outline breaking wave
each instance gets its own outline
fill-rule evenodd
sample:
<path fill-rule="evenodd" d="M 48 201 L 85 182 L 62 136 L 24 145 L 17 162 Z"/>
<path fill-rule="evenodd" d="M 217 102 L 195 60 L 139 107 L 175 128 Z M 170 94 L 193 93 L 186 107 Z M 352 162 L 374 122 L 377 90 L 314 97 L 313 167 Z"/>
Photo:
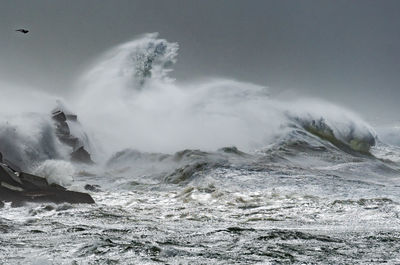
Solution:
<path fill-rule="evenodd" d="M 98 163 L 103 164 L 112 157 L 111 161 L 116 160 L 123 150 L 141 150 L 136 154 L 167 154 L 178 153 L 182 150 L 200 150 L 212 153 L 223 147 L 232 146 L 246 153 L 253 153 L 262 150 L 285 150 L 286 154 L 296 154 L 299 150 L 312 152 L 336 149 L 352 155 L 371 155 L 371 148 L 380 142 L 374 130 L 358 116 L 345 108 L 315 99 L 303 99 L 288 101 L 278 100 L 270 97 L 266 87 L 228 79 L 213 79 L 183 83 L 176 82 L 170 75 L 173 65 L 177 60 L 178 45 L 159 38 L 157 33 L 144 35 L 127 43 L 118 46 L 103 54 L 82 76 L 77 84 L 79 88 L 72 99 L 61 100 L 31 89 L 16 89 L 7 84 L 1 103 L 6 109 L 0 116 L 0 150 L 5 154 L 9 162 L 31 172 L 46 161 L 69 160 L 70 149 L 56 137 L 57 129 L 49 114 L 56 105 L 79 115 L 79 121 L 67 121 L 68 128 L 74 136 L 80 139 Z M 12 105 L 9 98 L 13 99 Z M 128 152 L 132 158 L 132 152 Z"/>
<path fill-rule="evenodd" d="M 185 149 L 215 150 L 225 146 L 236 146 L 242 150 L 253 151 L 264 147 L 296 127 L 301 128 L 343 149 L 368 153 L 371 146 L 375 144 L 375 134 L 371 128 L 356 115 L 342 108 L 319 101 L 301 100 L 294 102 L 286 102 L 275 100 L 269 97 L 267 88 L 254 84 L 225 79 L 217 79 L 187 83 L 178 83 L 169 76 L 172 66 L 176 61 L 178 45 L 159 38 L 156 33 L 143 35 L 139 38 L 116 47 L 105 53 L 83 76 L 79 85 L 81 89 L 77 92 L 74 106 L 81 116 L 83 122 L 96 136 L 97 141 L 103 146 L 104 153 L 109 155 L 125 148 L 133 148 L 145 151 L 170 153 Z"/>
<path fill-rule="evenodd" d="M 33 171 L 33 173 L 46 178 L 49 184 L 53 184 L 54 183 L 65 187 L 71 185 L 73 181 L 73 176 L 76 174 L 76 170 L 72 163 L 64 160 L 46 160 L 39 164 Z"/>
<path fill-rule="evenodd" d="M 10 164 L 26 171 L 31 171 L 37 164 L 47 159 L 61 159 L 65 158 L 65 154 L 63 146 L 56 139 L 51 118 L 48 114 L 49 109 L 51 109 L 55 103 L 56 98 L 31 88 L 19 87 L 15 85 L 1 83 L 2 97 L 0 97 L 1 112 L 0 113 L 0 150 L 4 155 L 5 160 Z"/>
<path fill-rule="evenodd" d="M 97 204 L 91 206 L 62 204 L 58 206 L 52 204 L 28 205 L 21 210 L 13 208 L 11 204 L 0 202 L 0 232 L 4 234 L 0 259 L 9 264 L 21 262 L 21 257 L 26 257 L 26 262 L 75 263 L 116 263 L 134 260 L 138 263 L 250 263 L 320 263 L 327 260 L 332 264 L 352 260 L 362 263 L 397 260 L 399 234 L 398 219 L 400 215 L 399 192 L 400 150 L 397 129 L 375 130 L 358 116 L 345 108 L 316 99 L 278 100 L 269 96 L 267 88 L 258 85 L 227 79 L 217 79 L 179 83 L 169 75 L 176 60 L 178 45 L 159 38 L 154 34 L 147 34 L 137 39 L 113 48 L 98 59 L 79 81 L 76 93 L 72 99 L 58 99 L 33 89 L 26 89 L 1 83 L 0 112 L 0 150 L 9 167 L 46 177 L 48 182 L 66 186 L 71 190 L 90 192 Z"/>

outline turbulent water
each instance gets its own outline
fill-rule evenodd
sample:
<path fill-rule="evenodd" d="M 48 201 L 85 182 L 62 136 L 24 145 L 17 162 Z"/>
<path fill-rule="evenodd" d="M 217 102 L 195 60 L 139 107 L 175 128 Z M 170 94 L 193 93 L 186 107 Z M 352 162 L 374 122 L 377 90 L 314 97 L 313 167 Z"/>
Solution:
<path fill-rule="evenodd" d="M 75 190 L 89 192 L 96 201 L 96 205 L 44 204 L 29 204 L 16 208 L 6 201 L 0 211 L 0 263 L 9 264 L 320 264 L 400 264 L 400 130 L 396 125 L 374 129 L 351 111 L 316 99 L 303 99 L 295 101 L 282 101 L 269 97 L 266 87 L 225 79 L 205 80 L 182 84 L 170 78 L 171 67 L 176 61 L 178 45 L 158 38 L 156 34 L 148 34 L 112 49 L 100 57 L 77 82 L 77 89 L 73 97 L 60 100 L 72 111 L 78 114 L 79 123 L 70 130 L 84 138 L 95 162 L 94 166 L 69 162 L 69 149 L 57 139 L 49 111 L 56 106 L 56 99 L 31 89 L 17 89 L 8 83 L 1 85 L 7 96 L 0 99 L 0 150 L 8 161 L 26 171 L 45 176 L 51 181 Z M 84 188 L 89 183 L 89 191 Z"/>

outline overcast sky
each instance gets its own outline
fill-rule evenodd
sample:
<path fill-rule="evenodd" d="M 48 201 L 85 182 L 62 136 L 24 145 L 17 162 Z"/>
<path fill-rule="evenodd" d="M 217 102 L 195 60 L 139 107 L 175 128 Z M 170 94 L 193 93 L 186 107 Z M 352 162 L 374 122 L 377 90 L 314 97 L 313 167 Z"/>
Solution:
<path fill-rule="evenodd" d="M 371 121 L 399 120 L 400 78 L 400 1 L 368 0 L 351 1 L 295 0 L 290 1 L 246 0 L 115 0 L 109 1 L 89 0 L 38 0 L 32 1 L 0 0 L 0 79 L 39 87 L 57 94 L 65 94 L 84 68 L 101 53 L 113 46 L 132 39 L 137 35 L 148 32 L 159 32 L 161 37 L 180 44 L 180 52 L 173 76 L 182 81 L 211 76 L 216 77 L 227 77 L 269 86 L 273 94 L 284 94 L 320 97 L 352 108 Z M 32 31 L 26 35 L 18 34 L 13 30 L 24 26 Z"/>

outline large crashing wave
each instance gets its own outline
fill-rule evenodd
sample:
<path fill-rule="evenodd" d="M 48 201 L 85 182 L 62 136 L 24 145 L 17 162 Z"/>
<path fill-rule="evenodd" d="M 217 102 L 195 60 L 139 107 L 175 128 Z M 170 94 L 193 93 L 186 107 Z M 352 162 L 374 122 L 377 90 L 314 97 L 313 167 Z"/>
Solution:
<path fill-rule="evenodd" d="M 375 131 L 370 126 L 354 113 L 344 108 L 340 108 L 329 103 L 321 101 L 309 100 L 305 100 L 293 103 L 287 113 L 288 118 L 295 123 L 295 125 L 320 138 L 323 140 L 327 141 L 346 152 L 358 152 L 366 154 L 369 154 L 371 147 L 375 145 L 377 137 Z"/>
<path fill-rule="evenodd" d="M 169 75 L 172 66 L 176 61 L 178 45 L 158 38 L 156 34 L 148 34 L 112 49 L 101 57 L 82 78 L 79 89 L 74 100 L 68 102 L 72 110 L 79 115 L 82 125 L 90 130 L 91 144 L 96 161 L 105 161 L 115 152 L 128 148 L 133 148 L 148 152 L 158 152 L 171 153 L 186 149 L 216 150 L 222 147 L 235 146 L 247 152 L 263 148 L 278 139 L 287 139 L 291 132 L 299 130 L 313 135 L 344 150 L 352 150 L 366 153 L 375 142 L 375 134 L 369 126 L 354 114 L 342 108 L 318 101 L 309 101 L 285 102 L 271 99 L 266 88 L 258 85 L 225 79 L 217 79 L 198 81 L 183 84 L 175 81 Z M 28 170 L 47 160 L 62 159 L 69 160 L 69 151 L 55 138 L 54 125 L 50 118 L 50 112 L 56 105 L 57 99 L 31 88 L 24 89 L 15 87 L 9 84 L 0 84 L 2 89 L 0 120 L 0 152 L 5 153 L 8 160 Z M 292 137 L 289 141 L 296 141 L 300 138 Z"/>
<path fill-rule="evenodd" d="M 177 43 L 170 43 L 163 39 L 158 39 L 156 33 L 144 35 L 140 38 L 130 42 L 121 45 L 107 52 L 98 63 L 94 65 L 92 69 L 86 74 L 85 79 L 90 84 L 103 85 L 110 85 L 109 89 L 115 90 L 128 88 L 133 89 L 138 89 L 144 85 L 148 81 L 154 81 L 156 80 L 166 82 L 170 80 L 168 73 L 173 70 L 169 68 L 176 62 L 177 52 L 179 47 Z M 122 84 L 127 87 L 121 87 Z"/>
<path fill-rule="evenodd" d="M 95 132 L 96 138 L 103 146 L 107 154 L 130 147 L 142 150 L 156 152 L 173 152 L 187 148 L 212 149 L 227 146 L 236 145 L 244 149 L 254 149 L 269 138 L 269 134 L 279 127 L 277 120 L 283 119 L 283 114 L 275 110 L 269 99 L 265 88 L 257 85 L 222 79 L 216 79 L 203 82 L 194 82 L 186 84 L 177 84 L 168 75 L 172 63 L 176 61 L 178 45 L 158 38 L 156 34 L 147 34 L 138 39 L 119 46 L 106 53 L 84 76 L 79 91 L 77 95 L 77 112 L 81 116 L 81 121 Z"/>
<path fill-rule="evenodd" d="M 27 114 L 19 116 L 7 118 L 7 122 L 3 120 L 0 124 L 0 150 L 4 155 L 6 160 L 19 167 L 26 170 L 33 164 L 49 159 L 61 158 L 62 156 L 59 150 L 51 124 L 49 119 L 45 119 L 44 117 L 37 114 Z"/>
<path fill-rule="evenodd" d="M 89 126 L 105 149 L 104 153 L 109 154 L 130 147 L 141 150 L 155 152 L 173 152 L 187 148 L 209 150 L 214 150 L 226 146 L 236 146 L 245 151 L 261 148 L 291 129 L 292 124 L 338 146 L 361 152 L 368 152 L 370 147 L 375 143 L 375 135 L 371 128 L 355 115 L 345 109 L 314 101 L 285 102 L 269 99 L 266 87 L 225 79 L 216 79 L 182 84 L 175 82 L 169 76 L 172 64 L 176 62 L 178 44 L 159 39 L 156 34 L 148 34 L 137 39 L 114 48 L 101 57 L 87 73 L 83 76 L 79 91 L 76 98 L 78 103 L 76 106 L 84 124 Z"/>
<path fill-rule="evenodd" d="M 56 98 L 31 88 L 21 87 L 11 84 L 0 83 L 1 91 L 0 104 L 1 108 L 0 115 L 0 152 L 2 152 L 4 159 L 10 164 L 30 172 L 38 165 L 44 161 L 50 159 L 65 159 L 65 151 L 61 143 L 56 139 L 54 131 L 53 123 L 49 114 L 49 111 L 55 103 Z"/>

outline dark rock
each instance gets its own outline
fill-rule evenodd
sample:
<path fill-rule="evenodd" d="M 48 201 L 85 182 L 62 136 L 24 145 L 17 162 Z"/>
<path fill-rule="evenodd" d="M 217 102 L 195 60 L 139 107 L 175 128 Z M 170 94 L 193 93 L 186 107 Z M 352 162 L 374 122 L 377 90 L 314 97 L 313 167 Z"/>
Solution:
<path fill-rule="evenodd" d="M 78 146 L 79 142 L 80 142 L 79 139 L 73 136 L 69 135 L 58 135 L 58 139 L 63 143 L 66 144 L 71 147 L 76 148 L 74 147 Z"/>
<path fill-rule="evenodd" d="M 238 155 L 241 156 L 246 156 L 247 154 L 239 150 L 237 147 L 233 146 L 231 147 L 224 147 L 217 150 L 220 152 L 232 154 Z"/>
<path fill-rule="evenodd" d="M 190 159 L 197 158 L 203 158 L 210 154 L 210 153 L 205 152 L 200 150 L 196 150 L 186 149 L 187 150 L 180 151 L 175 153 L 173 157 L 173 158 L 175 161 L 179 161 L 187 159 L 192 160 Z"/>
<path fill-rule="evenodd" d="M 52 112 L 52 116 L 53 120 L 57 121 L 58 122 L 65 122 L 67 120 L 66 117 L 65 113 L 60 110 L 56 110 Z"/>
<path fill-rule="evenodd" d="M 56 126 L 56 134 L 58 135 L 65 136 L 69 136 L 70 134 L 70 129 L 68 125 L 65 121 L 60 121 L 62 122 L 58 122 Z"/>
<path fill-rule="evenodd" d="M 85 190 L 86 190 L 94 192 L 99 192 L 100 190 L 101 192 L 100 187 L 99 185 L 93 185 L 87 184 L 84 186 Z"/>
<path fill-rule="evenodd" d="M 67 114 L 66 117 L 67 120 L 70 121 L 77 121 L 77 115 L 73 114 Z"/>
<path fill-rule="evenodd" d="M 0 186 L 3 186 L 3 182 L 5 183 L 4 185 L 9 185 L 17 187 L 16 189 L 17 189 L 22 186 L 22 182 L 20 179 L 14 171 L 4 164 L 0 164 Z"/>
<path fill-rule="evenodd" d="M 77 120 L 77 115 L 65 111 L 60 107 L 52 111 L 52 117 L 55 122 L 56 130 L 56 135 L 61 142 L 71 147 L 73 151 L 70 155 L 71 161 L 90 164 L 94 163 L 91 158 L 89 152 L 85 148 L 85 146 L 83 146 L 84 140 L 79 138 L 79 136 L 73 135 L 72 136 L 71 131 L 67 121 L 71 124 L 72 122 L 79 126 L 79 122 Z"/>
<path fill-rule="evenodd" d="M 210 168 L 211 166 L 209 163 L 205 162 L 197 162 L 195 163 L 186 165 L 182 167 L 177 169 L 172 173 L 166 176 L 165 179 L 166 182 L 175 184 L 184 183 L 191 180 L 195 175 L 200 173 Z"/>
<path fill-rule="evenodd" d="M 19 176 L 19 178 L 24 186 L 25 189 L 33 190 L 37 190 L 46 189 L 49 185 L 46 179 L 44 178 L 39 177 L 26 173 L 20 173 Z"/>
<path fill-rule="evenodd" d="M 22 172 L 14 172 L 4 164 L 0 164 L 0 201 L 10 201 L 15 206 L 19 206 L 26 202 L 46 202 L 61 203 L 65 202 L 70 203 L 95 203 L 91 196 L 85 193 L 70 191 L 59 185 L 55 184 L 48 184 L 47 180 L 41 177 Z"/>
<path fill-rule="evenodd" d="M 18 172 L 22 171 L 19 166 L 18 166 L 12 162 L 7 159 L 4 159 L 4 162 L 1 162 L 7 165 L 8 167 L 9 168 L 13 170 L 14 171 L 20 171 Z"/>
<path fill-rule="evenodd" d="M 90 154 L 85 150 L 83 146 L 80 147 L 71 153 L 71 161 L 85 163 L 89 164 L 93 164 L 94 163 L 91 158 Z"/>

